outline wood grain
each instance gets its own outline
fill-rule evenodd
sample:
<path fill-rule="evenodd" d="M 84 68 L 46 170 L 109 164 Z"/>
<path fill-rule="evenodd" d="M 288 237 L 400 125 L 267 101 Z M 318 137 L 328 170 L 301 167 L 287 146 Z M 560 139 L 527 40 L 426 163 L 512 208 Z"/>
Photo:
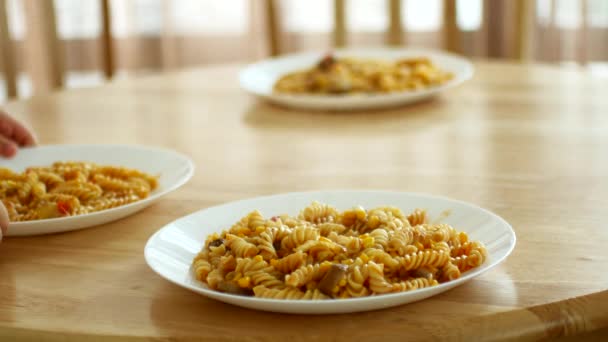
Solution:
<path fill-rule="evenodd" d="M 236 80 L 240 66 L 220 66 L 112 82 L 99 88 L 81 89 L 10 103 L 7 109 L 34 127 L 43 143 L 121 143 L 163 146 L 192 156 L 198 171 L 188 184 L 145 211 L 114 223 L 71 233 L 25 238 L 7 238 L 0 246 L 0 340 L 100 341 L 199 340 L 410 340 L 543 339 L 606 330 L 608 323 L 608 260 L 605 249 L 608 244 L 608 181 L 608 118 L 607 81 L 550 66 L 479 62 L 474 79 L 434 100 L 407 107 L 381 111 L 346 113 L 290 111 L 254 100 L 239 89 Z M 162 226 L 193 211 L 234 200 L 282 192 L 343 188 L 382 189 L 431 193 L 475 203 L 500 215 L 512 224 L 519 240 L 513 254 L 500 266 L 461 286 L 428 300 L 375 312 L 322 316 L 281 315 L 244 309 L 207 299 L 164 281 L 146 266 L 142 252 L 147 239 Z"/>

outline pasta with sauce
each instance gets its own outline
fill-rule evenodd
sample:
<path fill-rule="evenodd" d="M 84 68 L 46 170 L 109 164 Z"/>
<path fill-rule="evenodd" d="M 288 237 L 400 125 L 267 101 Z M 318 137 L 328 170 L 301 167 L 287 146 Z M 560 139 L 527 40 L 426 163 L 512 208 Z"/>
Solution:
<path fill-rule="evenodd" d="M 361 207 L 340 211 L 326 204 L 314 202 L 295 217 L 281 215 L 265 219 L 259 211 L 253 211 L 227 230 L 208 236 L 202 250 L 194 259 L 192 269 L 197 279 L 207 284 L 211 289 L 234 294 L 276 299 L 331 299 L 350 298 L 416 290 L 459 278 L 462 273 L 483 264 L 487 258 L 486 248 L 481 242 L 469 240 L 467 235 L 444 223 L 430 223 L 426 211 L 417 209 L 407 216 L 396 207 L 382 207 L 366 210 Z"/>
<path fill-rule="evenodd" d="M 414 91 L 439 86 L 447 82 L 453 78 L 453 74 L 440 68 L 427 57 L 405 58 L 394 61 L 388 61 L 376 59 L 337 58 L 329 54 L 316 65 L 310 69 L 292 72 L 281 77 L 274 85 L 275 93 L 298 94 L 321 94 L 336 95 L 365 93 L 369 94 Z"/>
<path fill-rule="evenodd" d="M 89 162 L 55 162 L 49 167 L 30 167 L 20 174 L 5 168 L 0 168 L 0 199 L 7 209 L 10 221 L 26 221 L 78 215 L 104 210 L 120 206 L 146 198 L 158 185 L 157 177 L 130 168 L 97 165 Z"/>

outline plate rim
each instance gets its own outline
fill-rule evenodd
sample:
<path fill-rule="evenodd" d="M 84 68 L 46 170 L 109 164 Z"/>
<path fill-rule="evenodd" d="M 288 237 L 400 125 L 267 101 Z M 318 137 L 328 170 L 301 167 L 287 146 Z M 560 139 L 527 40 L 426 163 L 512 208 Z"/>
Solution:
<path fill-rule="evenodd" d="M 517 243 L 517 237 L 513 228 L 504 218 L 484 208 L 469 202 L 440 195 L 435 195 L 427 193 L 390 190 L 376 190 L 364 189 L 360 190 L 348 189 L 331 189 L 329 190 L 318 190 L 290 192 L 259 196 L 232 201 L 204 208 L 183 216 L 168 223 L 152 234 L 144 246 L 144 258 L 147 264 L 157 275 L 173 284 L 213 299 L 222 298 L 222 302 L 240 306 L 228 301 L 234 299 L 251 304 L 261 303 L 266 304 L 276 304 L 281 303 L 295 305 L 301 308 L 315 307 L 323 303 L 337 303 L 333 301 L 311 300 L 271 299 L 229 294 L 185 283 L 180 283 L 169 278 L 153 266 L 154 263 L 150 261 L 149 248 L 152 242 L 157 239 L 162 232 L 171 228 L 177 223 L 187 220 L 208 210 L 224 206 L 255 200 L 292 195 L 308 195 L 325 192 L 338 193 L 374 193 L 399 194 L 409 196 L 422 197 L 428 199 L 438 199 L 453 202 L 479 210 L 499 221 L 507 230 L 509 237 L 509 247 L 503 256 L 493 262 L 483 269 L 479 268 L 467 271 L 464 275 L 457 279 L 430 287 L 410 291 L 355 298 L 338 299 L 340 303 L 356 304 L 374 301 L 378 298 L 392 299 L 401 297 L 406 293 L 410 294 L 414 292 L 418 294 L 433 292 L 438 289 L 447 288 L 446 290 L 466 282 L 493 269 L 504 262 L 512 253 Z M 192 277 L 192 269 L 190 264 L 188 273 Z M 197 278 L 192 279 L 197 283 L 202 283 Z M 273 310 L 259 309 L 265 311 Z M 353 312 L 362 310 L 351 310 Z M 212 296 L 207 296 L 208 292 Z"/>
<path fill-rule="evenodd" d="M 176 156 L 186 162 L 187 172 L 181 180 L 161 191 L 152 193 L 147 197 L 138 201 L 130 203 L 117 207 L 79 215 L 38 220 L 9 222 L 9 231 L 6 236 L 11 237 L 11 230 L 34 224 L 37 225 L 51 224 L 49 223 L 57 224 L 62 222 L 98 217 L 114 212 L 123 210 L 155 201 L 179 188 L 188 182 L 194 174 L 196 166 L 191 158 L 184 154 L 168 148 L 147 145 L 133 144 L 48 144 L 22 148 L 22 150 L 46 149 L 59 148 L 85 148 L 89 147 L 98 148 L 126 148 L 140 150 L 162 152 Z M 37 235 L 45 234 L 47 233 L 34 234 Z"/>

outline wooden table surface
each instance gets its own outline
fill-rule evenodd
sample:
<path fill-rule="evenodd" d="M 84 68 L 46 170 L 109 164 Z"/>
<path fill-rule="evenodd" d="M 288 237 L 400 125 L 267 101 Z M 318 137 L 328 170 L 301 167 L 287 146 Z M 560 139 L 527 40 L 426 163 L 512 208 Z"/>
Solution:
<path fill-rule="evenodd" d="M 117 222 L 75 232 L 47 236 L 5 239 L 0 246 L 0 340 L 104 341 L 110 340 L 309 340 L 417 339 L 450 338 L 467 340 L 505 338 L 533 339 L 572 335 L 608 327 L 608 82 L 585 74 L 548 67 L 478 62 L 475 78 L 431 101 L 399 109 L 353 113 L 321 113 L 290 111 L 262 103 L 239 91 L 237 75 L 240 66 L 217 66 L 169 74 L 121 80 L 98 88 L 79 89 L 7 104 L 6 109 L 34 127 L 42 143 L 132 143 L 167 147 L 192 156 L 198 171 L 188 184 L 144 211 Z M 512 224 L 519 240 L 513 254 L 498 267 L 457 288 L 421 302 L 375 312 L 322 316 L 281 315 L 244 309 L 205 298 L 161 279 L 144 263 L 143 248 L 148 238 L 166 223 L 199 209 L 233 200 L 284 192 L 337 188 L 384 189 L 430 193 L 472 202 L 499 214 Z"/>

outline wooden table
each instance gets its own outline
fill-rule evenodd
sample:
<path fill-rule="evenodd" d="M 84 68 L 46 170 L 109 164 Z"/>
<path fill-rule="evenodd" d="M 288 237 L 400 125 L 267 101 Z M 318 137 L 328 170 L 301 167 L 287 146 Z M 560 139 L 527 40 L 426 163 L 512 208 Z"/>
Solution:
<path fill-rule="evenodd" d="M 608 82 L 581 73 L 550 67 L 478 62 L 474 79 L 435 100 L 400 109 L 354 113 L 313 113 L 290 111 L 256 101 L 238 89 L 237 66 L 221 66 L 121 81 L 97 88 L 73 90 L 8 104 L 7 109 L 33 126 L 42 143 L 133 143 L 168 147 L 192 156 L 198 168 L 192 181 L 154 206 L 118 222 L 76 232 L 48 236 L 6 239 L 0 246 L 0 340 L 102 341 L 111 340 L 283 340 L 298 341 L 325 340 L 428 339 L 449 337 L 453 339 L 542 338 L 571 335 L 595 330 L 606 331 L 608 316 Z M 345 315 L 313 316 L 282 315 L 248 310 L 207 299 L 162 280 L 144 263 L 143 248 L 149 236 L 168 222 L 202 208 L 234 200 L 273 193 L 334 188 L 384 189 L 432 193 L 472 202 L 496 212 L 513 225 L 519 242 L 507 262 L 460 287 L 425 301 L 381 311 Z"/>

